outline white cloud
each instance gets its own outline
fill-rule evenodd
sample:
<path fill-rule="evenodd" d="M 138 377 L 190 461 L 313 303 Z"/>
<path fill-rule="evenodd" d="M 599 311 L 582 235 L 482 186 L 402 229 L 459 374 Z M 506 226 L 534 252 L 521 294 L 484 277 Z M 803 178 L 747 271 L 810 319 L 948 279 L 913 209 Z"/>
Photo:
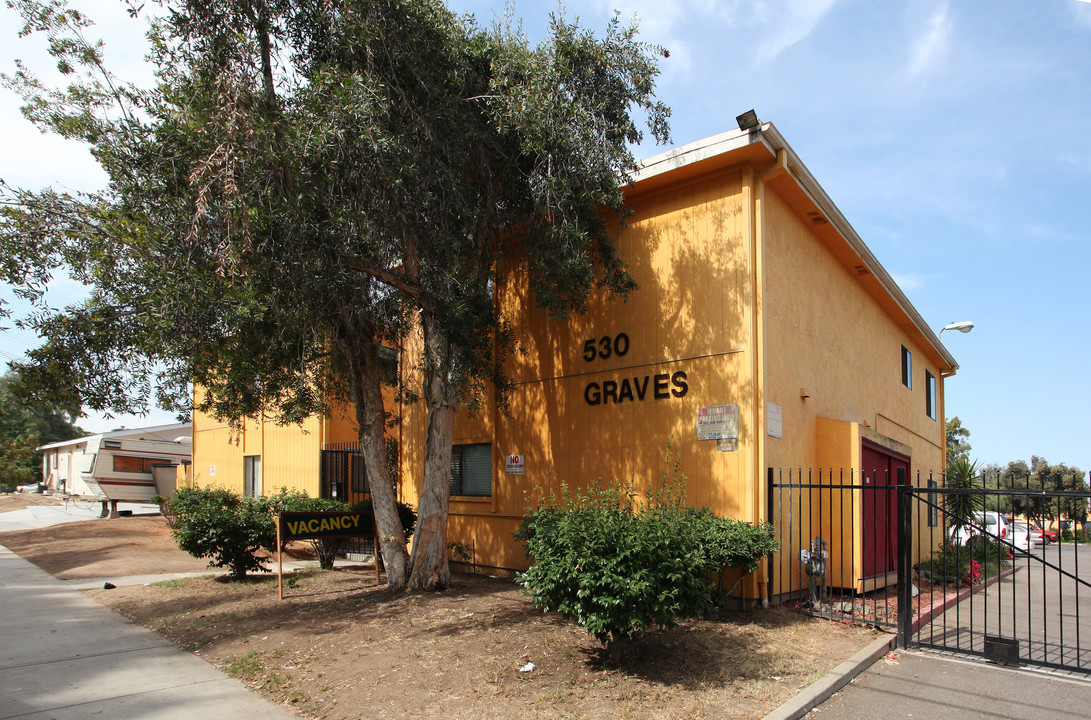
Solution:
<path fill-rule="evenodd" d="M 625 17 L 636 16 L 639 20 L 642 39 L 662 45 L 671 51 L 673 65 L 687 72 L 693 65 L 693 46 L 699 44 L 708 45 L 707 36 L 712 32 L 720 37 L 715 47 L 730 48 L 735 55 L 752 57 L 759 63 L 769 62 L 810 35 L 837 0 L 598 0 L 597 7 L 604 15 L 616 9 Z"/>
<path fill-rule="evenodd" d="M 907 75 L 909 79 L 915 78 L 937 64 L 944 56 L 948 48 L 952 27 L 952 23 L 949 13 L 949 6 L 947 2 L 942 2 L 937 6 L 929 17 L 922 32 L 915 38 L 910 51 L 910 58 L 907 70 Z"/>
<path fill-rule="evenodd" d="M 1072 14 L 1078 23 L 1082 25 L 1087 29 L 1091 29 L 1091 0 L 1076 0 L 1077 4 L 1071 6 Z"/>
<path fill-rule="evenodd" d="M 767 33 L 759 47 L 759 60 L 765 62 L 773 60 L 783 52 L 808 37 L 833 5 L 836 0 L 785 0 L 782 2 L 756 3 L 769 13 L 764 19 Z"/>

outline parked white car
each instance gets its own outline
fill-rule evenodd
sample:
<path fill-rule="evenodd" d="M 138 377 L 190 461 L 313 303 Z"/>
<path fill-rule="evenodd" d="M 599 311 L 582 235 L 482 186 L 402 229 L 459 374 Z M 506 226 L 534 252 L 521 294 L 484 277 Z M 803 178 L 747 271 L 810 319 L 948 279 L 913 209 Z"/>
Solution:
<path fill-rule="evenodd" d="M 1017 531 L 1025 531 L 1030 535 L 1031 543 L 1031 550 L 1035 546 L 1049 544 L 1046 539 L 1042 530 L 1036 526 L 1024 522 L 1018 521 L 1014 523 L 1014 526 Z"/>
<path fill-rule="evenodd" d="M 985 534 L 998 538 L 1006 543 L 1010 543 L 1017 550 L 1024 552 L 1032 552 L 1035 548 L 1035 541 L 1025 526 L 1011 525 L 1002 514 L 992 511 L 984 512 L 975 512 L 973 522 L 975 527 L 965 527 L 952 531 L 952 541 L 959 545 L 964 545 L 975 535 L 981 532 L 978 528 L 983 528 Z"/>

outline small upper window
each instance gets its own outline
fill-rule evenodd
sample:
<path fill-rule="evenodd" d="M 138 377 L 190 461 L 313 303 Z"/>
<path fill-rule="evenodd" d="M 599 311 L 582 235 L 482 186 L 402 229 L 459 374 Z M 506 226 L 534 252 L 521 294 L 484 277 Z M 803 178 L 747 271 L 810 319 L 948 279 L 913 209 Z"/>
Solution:
<path fill-rule="evenodd" d="M 925 375 L 926 386 L 925 390 L 926 402 L 926 413 L 928 417 L 934 420 L 937 412 L 936 405 L 936 379 L 931 372 L 926 370 Z"/>
<path fill-rule="evenodd" d="M 901 349 L 901 369 L 902 373 L 901 378 L 902 384 L 911 389 L 912 387 L 912 359 L 910 351 L 903 345 Z"/>

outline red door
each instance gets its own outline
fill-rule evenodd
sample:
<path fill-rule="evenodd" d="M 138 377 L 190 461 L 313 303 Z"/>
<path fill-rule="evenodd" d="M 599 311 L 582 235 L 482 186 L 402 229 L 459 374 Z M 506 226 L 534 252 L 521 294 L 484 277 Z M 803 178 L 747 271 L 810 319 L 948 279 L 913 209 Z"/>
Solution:
<path fill-rule="evenodd" d="M 862 450 L 863 472 L 863 530 L 864 574 L 866 578 L 897 571 L 897 495 L 896 488 L 899 468 L 904 468 L 907 479 L 909 471 L 909 458 L 864 440 Z"/>

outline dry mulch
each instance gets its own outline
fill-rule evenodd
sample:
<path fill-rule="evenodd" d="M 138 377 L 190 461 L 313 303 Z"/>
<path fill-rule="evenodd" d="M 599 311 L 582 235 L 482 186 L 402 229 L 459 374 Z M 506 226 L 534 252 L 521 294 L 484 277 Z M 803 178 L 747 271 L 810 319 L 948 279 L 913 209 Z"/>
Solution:
<path fill-rule="evenodd" d="M 372 566 L 354 566 L 329 572 L 306 571 L 288 580 L 287 599 L 278 602 L 275 577 L 265 576 L 238 583 L 208 576 L 88 592 L 92 597 L 239 678 L 251 688 L 309 718 L 432 718 L 457 719 L 762 717 L 873 640 L 877 632 L 841 623 L 803 617 L 781 608 L 741 612 L 720 620 L 686 621 L 675 629 L 646 632 L 619 663 L 610 661 L 592 636 L 559 616 L 538 612 L 510 579 L 455 574 L 452 590 L 442 593 L 402 593 L 376 585 Z M 174 548 L 165 521 L 157 516 L 76 522 L 43 530 L 4 532 L 0 543 L 59 577 L 98 577 L 198 569 L 206 565 Z"/>

